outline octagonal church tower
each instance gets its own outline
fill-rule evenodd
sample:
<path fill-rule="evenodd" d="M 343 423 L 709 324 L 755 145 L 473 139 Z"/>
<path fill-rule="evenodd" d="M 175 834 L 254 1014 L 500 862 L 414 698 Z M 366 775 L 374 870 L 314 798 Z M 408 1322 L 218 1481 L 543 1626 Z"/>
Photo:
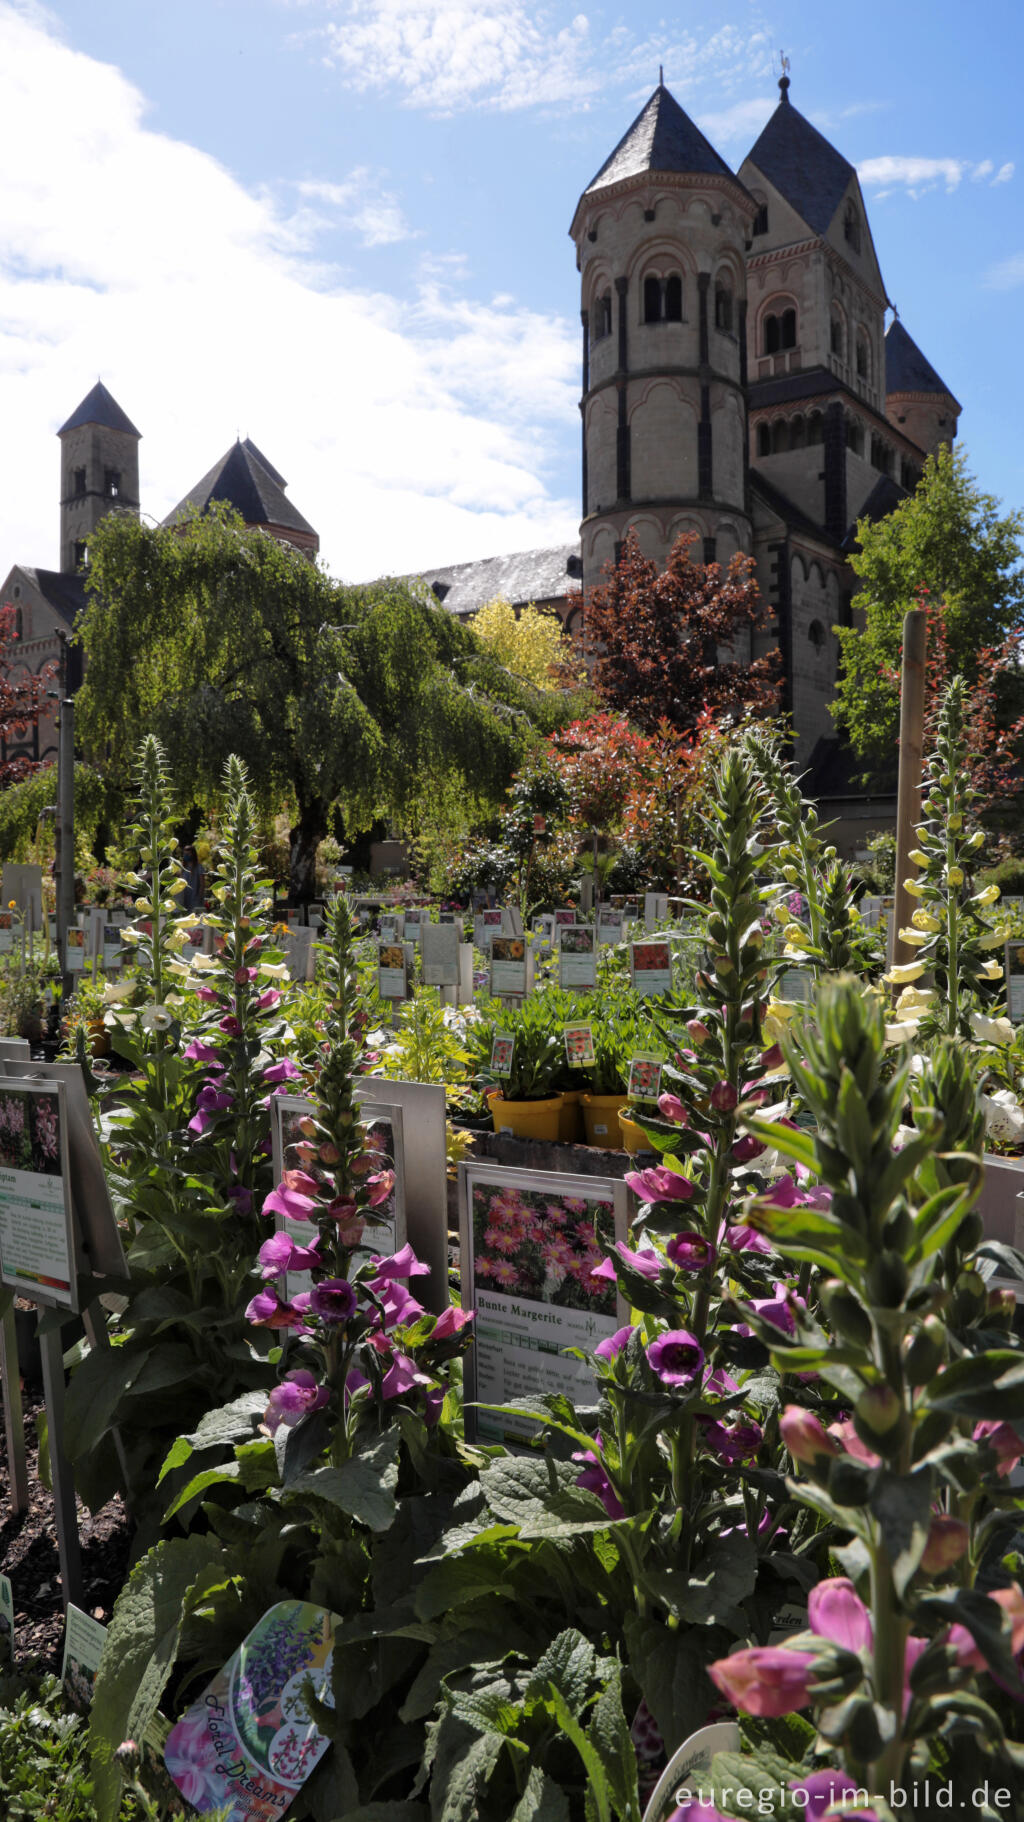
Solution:
<path fill-rule="evenodd" d="M 581 276 L 583 469 L 581 541 L 584 589 L 597 585 L 631 526 L 645 554 L 663 565 L 681 531 L 698 533 L 697 558 L 727 562 L 736 551 L 752 549 L 746 480 L 746 247 L 756 211 L 755 201 L 660 81 L 655 92 L 579 200 L 571 227 Z"/>

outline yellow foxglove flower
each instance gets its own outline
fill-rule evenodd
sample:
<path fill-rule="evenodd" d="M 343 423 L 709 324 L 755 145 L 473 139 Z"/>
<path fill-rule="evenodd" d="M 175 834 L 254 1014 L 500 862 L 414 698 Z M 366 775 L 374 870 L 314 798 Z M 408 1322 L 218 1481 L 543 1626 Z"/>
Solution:
<path fill-rule="evenodd" d="M 917 929 L 931 933 L 938 932 L 941 927 L 940 920 L 927 910 L 920 908 L 912 913 L 911 922 Z"/>
<path fill-rule="evenodd" d="M 963 824 L 963 815 L 959 812 L 952 812 L 947 817 L 947 826 L 949 830 L 955 833 L 961 829 Z"/>
<path fill-rule="evenodd" d="M 1014 1028 L 1010 1020 L 1004 1017 L 992 1018 L 978 1012 L 971 1012 L 970 1021 L 973 1034 L 976 1041 L 1002 1045 L 1009 1044 L 1013 1040 Z"/>
<path fill-rule="evenodd" d="M 916 928 L 901 928 L 898 933 L 900 941 L 912 947 L 919 947 L 928 942 L 928 934 Z"/>
<path fill-rule="evenodd" d="M 928 858 L 920 849 L 916 849 L 909 852 L 908 859 L 920 868 L 925 868 L 928 864 Z"/>
<path fill-rule="evenodd" d="M 1009 928 L 1004 928 L 988 930 L 978 936 L 977 945 L 980 949 L 985 950 L 1002 947 L 1010 935 Z"/>
<path fill-rule="evenodd" d="M 1000 896 L 1000 889 L 997 883 L 993 882 L 971 897 L 970 903 L 977 908 L 983 908 L 996 902 Z"/>
<path fill-rule="evenodd" d="M 925 972 L 924 963 L 915 961 L 903 964 L 895 964 L 882 978 L 889 984 L 902 986 L 913 982 L 921 977 Z"/>
<path fill-rule="evenodd" d="M 963 870 L 959 867 L 954 865 L 948 869 L 946 874 L 947 882 L 950 886 L 957 887 L 963 884 L 964 878 Z"/>
<path fill-rule="evenodd" d="M 1003 968 L 994 958 L 985 962 L 979 971 L 983 978 L 993 981 L 1003 979 Z"/>
<path fill-rule="evenodd" d="M 916 879 L 908 879 L 903 882 L 904 888 L 908 893 L 915 897 L 920 897 L 924 895 L 925 887 Z"/>

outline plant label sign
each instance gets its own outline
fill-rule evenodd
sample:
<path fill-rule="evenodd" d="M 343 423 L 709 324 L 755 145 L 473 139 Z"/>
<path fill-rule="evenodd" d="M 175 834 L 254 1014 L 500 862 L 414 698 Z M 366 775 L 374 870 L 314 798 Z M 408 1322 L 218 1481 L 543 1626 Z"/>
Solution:
<path fill-rule="evenodd" d="M 1005 962 L 1004 967 L 1007 1001 L 1007 1012 L 1011 1021 L 1015 1023 L 1024 1022 L 1024 943 L 1010 939 L 1005 946 Z"/>
<path fill-rule="evenodd" d="M 648 931 L 654 931 L 659 923 L 663 923 L 668 918 L 668 894 L 649 892 L 644 894 L 644 909 L 643 914 L 645 926 Z"/>
<path fill-rule="evenodd" d="M 499 1033 L 495 1033 L 493 1040 L 490 1066 L 493 1073 L 500 1077 L 506 1077 L 510 1074 L 514 1052 L 514 1037 Z"/>
<path fill-rule="evenodd" d="M 639 996 L 648 997 L 658 995 L 671 991 L 672 983 L 671 951 L 668 941 L 663 939 L 638 942 L 630 944 L 631 978 L 634 990 Z"/>
<path fill-rule="evenodd" d="M 467 1439 L 522 1441 L 536 1432 L 534 1419 L 496 1409 L 518 1399 L 560 1390 L 578 1403 L 594 1403 L 595 1379 L 589 1364 L 564 1352 L 569 1349 L 591 1350 L 628 1319 L 615 1285 L 591 1275 L 602 1259 L 599 1235 L 609 1244 L 626 1234 L 626 1189 L 624 1183 L 607 1179 L 506 1168 L 482 1162 L 460 1165 L 461 1266 L 463 1307 L 475 1311 L 476 1344 L 466 1362 Z"/>
<path fill-rule="evenodd" d="M 572 1068 L 581 1068 L 596 1063 L 596 1056 L 592 1026 L 588 1023 L 575 1023 L 564 1026 L 563 1035 L 568 1065 Z"/>
<path fill-rule="evenodd" d="M 14 923 L 14 913 L 9 909 L 0 911 L 0 954 L 13 951 L 15 934 Z"/>
<path fill-rule="evenodd" d="M 482 910 L 473 920 L 473 944 L 483 952 L 489 951 L 493 938 L 502 934 L 504 914 L 500 908 Z"/>
<path fill-rule="evenodd" d="M 647 1102 L 656 1103 L 660 1094 L 663 1068 L 663 1058 L 652 1054 L 637 1053 L 630 1061 L 627 1090 L 629 1102 Z"/>
<path fill-rule="evenodd" d="M 557 933 L 559 940 L 559 985 L 563 989 L 595 988 L 596 982 L 595 931 L 590 925 L 575 924 L 558 926 Z"/>
<path fill-rule="evenodd" d="M 67 929 L 65 947 L 65 972 L 70 973 L 84 972 L 86 961 L 86 930 L 81 926 Z"/>
<path fill-rule="evenodd" d="M 406 911 L 404 916 L 403 935 L 405 941 L 419 942 L 424 924 L 429 922 L 429 912 L 425 912 L 422 908 L 414 908 Z"/>
<path fill-rule="evenodd" d="M 882 898 L 877 895 L 866 895 L 860 899 L 859 908 L 862 921 L 867 928 L 873 929 L 878 926 L 882 907 Z"/>
<path fill-rule="evenodd" d="M 666 1822 L 674 1810 L 683 1806 L 687 1799 L 699 1800 L 703 1780 L 705 1797 L 709 1794 L 711 1768 L 715 1755 L 723 1752 L 738 1753 L 742 1748 L 740 1729 L 735 1722 L 726 1721 L 711 1724 L 690 1735 L 672 1757 L 652 1793 L 644 1814 L 643 1822 Z"/>
<path fill-rule="evenodd" d="M 106 922 L 103 926 L 102 945 L 102 962 L 104 971 L 120 969 L 122 958 L 122 945 L 121 930 L 118 925 Z"/>
<path fill-rule="evenodd" d="M 598 943 L 616 944 L 622 940 L 624 928 L 624 911 L 601 906 L 597 913 L 596 927 Z"/>
<path fill-rule="evenodd" d="M 439 987 L 458 986 L 460 978 L 459 961 L 460 932 L 452 921 L 435 924 L 425 924 L 421 926 L 421 954 L 422 976 L 425 985 Z"/>
<path fill-rule="evenodd" d="M 404 944 L 400 941 L 382 942 L 378 945 L 378 991 L 381 998 L 400 1001 L 408 997 L 406 953 Z"/>
<path fill-rule="evenodd" d="M 810 970 L 801 968 L 789 968 L 783 970 L 778 979 L 776 990 L 779 998 L 785 1002 L 806 1005 L 811 1005 L 813 997 L 813 977 Z"/>
<path fill-rule="evenodd" d="M 14 1611 L 13 1592 L 10 1580 L 6 1575 L 0 1575 L 0 1670 L 13 1668 L 14 1660 Z"/>
<path fill-rule="evenodd" d="M 494 997 L 525 997 L 532 988 L 532 954 L 523 937 L 496 935 L 491 940 L 490 991 Z"/>
<path fill-rule="evenodd" d="M 67 1610 L 61 1676 L 61 1682 L 75 1706 L 81 1710 L 91 1705 L 94 1682 L 102 1656 L 107 1628 L 72 1604 L 68 1603 Z"/>
<path fill-rule="evenodd" d="M 64 1084 L 40 1086 L 4 1082 L 0 1090 L 0 1281 L 23 1296 L 74 1310 L 78 1307 L 69 1174 L 67 1115 Z"/>
<path fill-rule="evenodd" d="M 321 1608 L 299 1601 L 284 1601 L 270 1608 L 203 1692 L 170 1731 L 163 1754 L 168 1773 L 189 1804 L 202 1816 L 219 1809 L 228 1822 L 273 1822 L 285 1812 L 330 1745 L 306 1707 L 309 1689 L 323 1706 L 333 1707 L 331 1679 L 333 1644 L 332 1616 Z"/>

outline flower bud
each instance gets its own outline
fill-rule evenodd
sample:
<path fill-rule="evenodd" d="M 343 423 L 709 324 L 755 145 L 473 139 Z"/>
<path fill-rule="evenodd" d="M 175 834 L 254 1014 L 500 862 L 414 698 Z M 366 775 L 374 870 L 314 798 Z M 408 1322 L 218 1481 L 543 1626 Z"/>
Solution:
<path fill-rule="evenodd" d="M 710 1103 L 714 1111 L 721 1114 L 732 1113 L 738 1104 L 739 1097 L 736 1089 L 729 1081 L 719 1080 L 713 1087 L 710 1094 Z"/>
<path fill-rule="evenodd" d="M 964 880 L 964 874 L 962 869 L 958 866 L 953 866 L 948 868 L 946 874 L 947 883 L 952 887 L 958 887 L 962 885 Z"/>
<path fill-rule="evenodd" d="M 1017 1302 L 1015 1292 L 1009 1287 L 989 1291 L 987 1302 L 987 1312 L 990 1318 L 994 1320 L 997 1326 L 1009 1328 L 1012 1324 Z"/>
<path fill-rule="evenodd" d="M 783 878 L 789 883 L 795 885 L 799 883 L 800 877 L 798 869 L 790 864 L 782 868 Z"/>
<path fill-rule="evenodd" d="M 691 1042 L 695 1048 L 699 1048 L 711 1036 L 706 1024 L 698 1018 L 693 1018 L 687 1021 L 686 1028 Z"/>
<path fill-rule="evenodd" d="M 867 1347 L 872 1340 L 873 1328 L 870 1316 L 853 1292 L 840 1280 L 830 1280 L 821 1287 L 820 1295 L 822 1303 L 831 1324 L 840 1336 L 860 1347 Z"/>
<path fill-rule="evenodd" d="M 927 1574 L 938 1574 L 949 1568 L 965 1554 L 969 1541 L 969 1529 L 966 1523 L 952 1516 L 938 1515 L 931 1520 L 926 1548 L 921 1559 L 921 1567 Z"/>
<path fill-rule="evenodd" d="M 840 1452 L 837 1443 L 826 1431 L 817 1417 L 799 1406 L 788 1406 L 779 1419 L 780 1434 L 791 1457 L 795 1462 L 810 1466 L 820 1457 L 836 1457 Z"/>
<path fill-rule="evenodd" d="M 860 1394 L 855 1407 L 858 1433 L 869 1432 L 867 1439 L 870 1443 L 889 1437 L 904 1416 L 904 1407 L 897 1393 L 888 1385 L 878 1385 L 867 1388 Z"/>
<path fill-rule="evenodd" d="M 935 1375 L 945 1356 L 945 1331 L 941 1322 L 934 1315 L 927 1318 L 905 1347 L 904 1364 L 910 1384 L 915 1388 L 925 1384 Z"/>

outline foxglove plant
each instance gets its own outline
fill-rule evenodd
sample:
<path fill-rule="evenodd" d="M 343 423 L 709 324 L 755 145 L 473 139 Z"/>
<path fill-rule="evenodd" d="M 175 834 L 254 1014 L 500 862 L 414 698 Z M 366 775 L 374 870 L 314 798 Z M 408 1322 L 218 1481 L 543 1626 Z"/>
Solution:
<path fill-rule="evenodd" d="M 203 922 L 213 932 L 214 948 L 210 956 L 192 950 L 190 959 L 171 963 L 172 970 L 196 993 L 204 1011 L 182 1054 L 194 1066 L 199 1085 L 187 1129 L 188 1167 L 199 1174 L 237 1218 L 240 1242 L 250 1248 L 260 1229 L 256 1203 L 270 1189 L 270 1151 L 269 1098 L 303 1075 L 298 1065 L 280 1054 L 286 1028 L 280 1010 L 287 969 L 282 952 L 272 945 L 272 890 L 259 876 L 254 808 L 243 763 L 232 755 L 225 770 L 225 824 L 211 873 L 210 894 L 217 908 Z M 225 1286 L 226 1299 L 236 1300 L 237 1286 Z"/>
<path fill-rule="evenodd" d="M 928 813 L 916 830 L 917 845 L 909 857 L 918 871 L 903 884 L 917 903 L 909 926 L 899 931 L 900 940 L 915 950 L 914 960 L 893 966 L 884 979 L 902 990 L 896 1016 L 903 1024 L 919 1024 L 924 1037 L 939 1032 L 987 1044 L 1008 1044 L 1013 1034 L 1009 1020 L 997 1015 L 1002 995 L 1003 969 L 994 952 L 1002 948 L 1008 931 L 991 926 L 986 915 L 999 898 L 998 885 L 978 887 L 973 872 L 976 853 L 985 839 L 976 817 L 978 794 L 969 783 L 969 748 L 966 727 L 967 688 L 963 677 L 955 677 L 947 687 L 938 716 L 935 747 L 928 766 L 923 807 Z M 935 985 L 918 986 L 927 975 Z"/>
<path fill-rule="evenodd" d="M 817 1732 L 811 1757 L 839 1760 L 841 1773 L 885 1802 L 929 1771 L 962 1795 L 997 1770 L 1024 1766 L 1024 1750 L 1007 1738 L 998 1685 L 1023 1698 L 1024 1596 L 1003 1555 L 1019 1501 L 1006 1487 L 1008 1464 L 1024 1452 L 1014 1425 L 1024 1416 L 1024 1345 L 991 1307 L 972 1255 L 979 1235 L 970 1211 L 982 1178 L 979 1157 L 945 1148 L 971 1131 L 969 1059 L 951 1044 L 928 1070 L 915 1105 L 917 1134 L 901 1131 L 910 1075 L 907 1058 L 888 1070 L 883 1007 L 851 977 L 824 984 L 812 1013 L 783 1040 L 790 1071 L 818 1125 L 813 1136 L 750 1113 L 743 1122 L 752 1136 L 775 1147 L 831 1191 L 829 1206 L 794 1207 L 771 1190 L 752 1199 L 746 1218 L 788 1261 L 817 1272 L 817 1311 L 795 1306 L 793 1328 L 784 1333 L 750 1302 L 738 1310 L 784 1375 L 814 1373 L 842 1399 L 849 1415 L 828 1426 L 796 1403 L 784 1409 L 780 1427 L 792 1461 L 791 1494 L 848 1542 L 836 1552 L 845 1574 L 821 1580 L 810 1598 L 810 1630 L 778 1646 L 752 1646 L 711 1665 L 717 1688 L 745 1714 L 769 1718 L 811 1708 Z"/>

